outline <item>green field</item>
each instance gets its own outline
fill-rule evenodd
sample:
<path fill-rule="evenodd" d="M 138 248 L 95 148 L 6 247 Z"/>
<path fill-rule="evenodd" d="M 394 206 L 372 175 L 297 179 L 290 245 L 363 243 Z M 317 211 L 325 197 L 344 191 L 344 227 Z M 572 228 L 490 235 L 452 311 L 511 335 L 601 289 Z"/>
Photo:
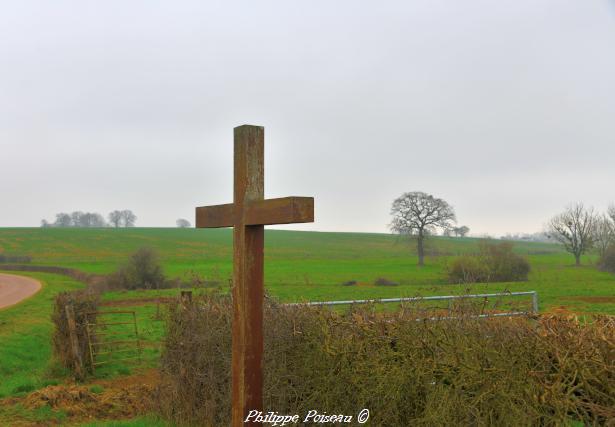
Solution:
<path fill-rule="evenodd" d="M 528 282 L 483 284 L 470 287 L 447 284 L 446 264 L 457 255 L 477 252 L 479 240 L 470 238 L 433 238 L 429 244 L 426 266 L 419 268 L 410 242 L 384 234 L 298 232 L 268 230 L 266 234 L 266 289 L 269 294 L 285 302 L 348 299 L 460 294 L 466 292 L 491 292 L 525 290 L 538 290 L 541 311 L 615 314 L 615 276 L 596 270 L 594 254 L 585 256 L 581 267 L 574 267 L 574 258 L 556 245 L 539 243 L 516 243 L 515 251 L 529 258 L 532 268 Z M 226 290 L 232 267 L 232 231 L 227 229 L 207 230 L 183 229 L 91 229 L 16 228 L 0 230 L 0 253 L 32 256 L 32 264 L 70 267 L 86 272 L 101 274 L 113 272 L 139 247 L 152 247 L 159 253 L 166 275 L 187 281 L 195 273 Z M 17 305 L 0 311 L 0 397 L 21 396 L 47 385 L 65 382 L 68 375 L 51 360 L 51 315 L 53 296 L 60 291 L 81 288 L 85 285 L 62 275 L 18 272 L 39 279 L 43 284 L 42 292 Z M 124 299 L 123 308 L 136 311 L 141 335 L 145 348 L 143 368 L 156 367 L 158 348 L 164 329 L 156 304 L 124 303 L 145 297 L 178 295 L 177 288 L 157 291 L 117 291 L 104 294 L 103 301 L 115 303 Z M 17 420 L 61 422 L 66 415 L 47 408 L 32 411 L 14 405 L 0 410 L 0 426 Z M 113 378 L 135 372 L 134 368 L 115 363 L 96 372 L 96 378 Z M 379 276 L 397 282 L 399 286 L 377 286 L 373 283 Z M 148 425 L 154 421 L 136 421 L 125 424 L 89 424 L 94 425 Z M 359 282 L 353 286 L 342 285 L 352 280 Z"/>
<path fill-rule="evenodd" d="M 285 301 L 325 300 L 409 296 L 444 295 L 463 292 L 461 286 L 446 284 L 446 265 L 454 255 L 476 252 L 478 240 L 470 238 L 434 238 L 429 245 L 426 267 L 418 267 L 410 242 L 385 234 L 297 232 L 291 231 L 267 230 L 266 235 L 265 278 L 268 294 Z M 34 264 L 40 264 L 69 267 L 92 273 L 110 273 L 126 260 L 130 253 L 143 246 L 155 248 L 160 255 L 167 276 L 187 280 L 194 273 L 225 286 L 231 274 L 232 232 L 228 229 L 199 230 L 193 229 L 104 229 L 17 228 L 0 230 L 0 252 L 32 256 Z M 593 255 L 584 256 L 582 268 L 573 267 L 574 258 L 555 244 L 516 242 L 515 250 L 529 259 L 532 269 L 528 282 L 475 285 L 473 291 L 537 290 L 539 294 L 541 310 L 565 309 L 570 311 L 615 314 L 615 276 L 598 271 L 593 264 L 597 258 Z M 393 287 L 379 287 L 372 284 L 380 276 L 401 284 Z M 351 279 L 360 282 L 355 286 L 342 286 Z"/>

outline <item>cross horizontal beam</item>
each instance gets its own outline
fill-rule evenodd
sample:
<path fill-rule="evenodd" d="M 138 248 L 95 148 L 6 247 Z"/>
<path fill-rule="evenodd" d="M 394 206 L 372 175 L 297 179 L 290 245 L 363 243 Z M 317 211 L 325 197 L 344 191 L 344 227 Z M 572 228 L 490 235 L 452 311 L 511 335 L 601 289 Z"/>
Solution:
<path fill-rule="evenodd" d="M 244 217 L 242 221 L 244 225 L 267 225 L 297 223 L 305 223 L 314 221 L 314 199 L 311 197 L 286 197 L 281 198 L 261 200 L 246 202 L 244 206 Z M 234 203 L 196 208 L 196 228 L 212 228 L 231 227 L 241 222 L 235 216 Z"/>

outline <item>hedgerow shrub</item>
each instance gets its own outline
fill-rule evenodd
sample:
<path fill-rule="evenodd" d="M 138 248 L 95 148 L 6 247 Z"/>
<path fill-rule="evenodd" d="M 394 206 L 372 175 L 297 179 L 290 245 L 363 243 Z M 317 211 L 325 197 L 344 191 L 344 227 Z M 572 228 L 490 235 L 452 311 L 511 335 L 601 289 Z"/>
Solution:
<path fill-rule="evenodd" d="M 606 271 L 611 273 L 615 273 L 615 246 L 610 246 L 600 258 L 598 262 L 598 266 L 602 271 Z"/>
<path fill-rule="evenodd" d="M 399 284 L 399 282 L 392 281 L 388 279 L 383 277 L 379 277 L 374 281 L 374 285 L 377 286 L 398 286 Z"/>
<path fill-rule="evenodd" d="M 473 283 L 496 282 L 526 281 L 531 268 L 527 259 L 513 252 L 513 244 L 509 242 L 504 242 L 496 244 L 484 241 L 479 244 L 479 253 L 476 255 L 466 255 L 455 258 L 449 266 L 448 271 L 448 275 L 450 283 Z"/>
<path fill-rule="evenodd" d="M 469 316 L 446 320 L 417 322 L 415 312 L 408 308 L 393 314 L 376 313 L 371 306 L 341 314 L 321 307 L 283 306 L 268 300 L 265 308 L 264 411 L 304 415 L 313 408 L 322 413 L 356 415 L 363 407 L 370 410 L 369 426 L 567 425 L 574 421 L 587 425 L 600 425 L 615 417 L 615 365 L 615 324 L 612 318 L 597 318 L 588 325 L 575 320 L 555 317 L 480 320 Z M 230 298 L 222 296 L 194 297 L 192 304 L 170 306 L 161 369 L 159 408 L 163 416 L 182 425 L 229 425 L 231 403 L 231 330 L 232 306 Z"/>
<path fill-rule="evenodd" d="M 52 322 L 54 325 L 54 331 L 52 337 L 52 343 L 53 353 L 56 359 L 65 367 L 74 370 L 75 366 L 75 357 L 72 351 L 66 312 L 66 306 L 71 306 L 74 313 L 76 326 L 76 331 L 79 353 L 85 369 L 91 369 L 91 363 L 87 333 L 86 322 L 95 322 L 95 317 L 86 313 L 96 312 L 99 302 L 99 298 L 97 294 L 81 290 L 78 291 L 63 292 L 56 295 L 54 307 L 52 315 Z"/>
<path fill-rule="evenodd" d="M 0 253 L 0 263 L 29 263 L 33 260 L 30 256 L 24 255 L 12 255 L 4 253 Z"/>

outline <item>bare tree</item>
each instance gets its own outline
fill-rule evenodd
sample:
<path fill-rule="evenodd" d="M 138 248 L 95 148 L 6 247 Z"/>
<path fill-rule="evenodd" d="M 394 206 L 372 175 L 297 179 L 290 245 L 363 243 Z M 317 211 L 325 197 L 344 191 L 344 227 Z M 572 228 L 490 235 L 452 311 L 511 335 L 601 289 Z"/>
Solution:
<path fill-rule="evenodd" d="M 615 222 L 615 205 L 611 205 L 610 207 L 609 205 L 608 211 L 607 213 L 613 222 L 614 224 Z"/>
<path fill-rule="evenodd" d="M 106 223 L 104 219 L 100 214 L 96 213 L 88 212 L 75 211 L 70 214 L 70 218 L 71 226 L 76 227 L 105 227 Z"/>
<path fill-rule="evenodd" d="M 135 223 L 137 219 L 136 215 L 130 210 L 124 210 L 122 211 L 121 212 L 121 216 L 124 227 L 134 227 Z"/>
<path fill-rule="evenodd" d="M 122 222 L 122 212 L 117 210 L 111 211 L 108 215 L 109 222 L 113 227 L 118 228 L 121 226 Z"/>
<path fill-rule="evenodd" d="M 433 234 L 433 230 L 437 228 L 442 228 L 446 229 L 451 227 L 451 223 L 456 221 L 455 213 L 452 207 L 445 201 L 423 192 L 409 192 L 403 194 L 392 203 L 391 213 L 393 219 L 390 225 L 391 230 L 397 233 L 416 237 L 418 254 L 418 263 L 420 266 L 424 265 L 424 241 L 428 235 Z"/>
<path fill-rule="evenodd" d="M 181 218 L 176 221 L 176 223 L 177 227 L 182 228 L 187 228 L 191 227 L 191 223 L 188 220 Z"/>
<path fill-rule="evenodd" d="M 81 227 L 105 227 L 106 223 L 103 217 L 99 213 L 95 213 L 85 212 L 81 217 Z"/>
<path fill-rule="evenodd" d="M 102 216 L 99 213 L 75 211 L 69 214 L 61 212 L 61 213 L 56 214 L 56 219 L 52 224 L 43 219 L 41 223 L 41 227 L 106 227 L 107 224 Z"/>
<path fill-rule="evenodd" d="M 577 267 L 581 264 L 581 256 L 593 247 L 594 243 L 596 222 L 597 218 L 592 207 L 587 210 L 581 202 L 568 207 L 564 212 L 552 218 L 548 226 L 550 236 L 562 244 L 567 251 L 574 255 Z"/>
<path fill-rule="evenodd" d="M 596 218 L 596 222 L 594 232 L 594 239 L 595 245 L 598 250 L 601 257 L 605 254 L 607 250 L 611 245 L 615 244 L 615 222 L 609 217 L 611 216 L 605 214 Z"/>
<path fill-rule="evenodd" d="M 53 222 L 53 226 L 58 227 L 70 227 L 72 224 L 72 219 L 70 214 L 64 213 L 60 213 L 56 214 L 56 219 L 54 223 Z"/>
<path fill-rule="evenodd" d="M 83 217 L 84 213 L 80 211 L 75 211 L 70 214 L 71 220 L 71 225 L 75 227 L 83 227 Z"/>
<path fill-rule="evenodd" d="M 469 227 L 465 226 L 461 226 L 459 227 L 454 227 L 453 230 L 454 235 L 458 237 L 465 237 L 470 230 Z"/>

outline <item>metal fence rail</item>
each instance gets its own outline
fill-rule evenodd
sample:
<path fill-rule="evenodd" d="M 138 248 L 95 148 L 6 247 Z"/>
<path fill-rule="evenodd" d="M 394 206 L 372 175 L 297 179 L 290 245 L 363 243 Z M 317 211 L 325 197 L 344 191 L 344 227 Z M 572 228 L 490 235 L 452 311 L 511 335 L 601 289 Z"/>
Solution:
<path fill-rule="evenodd" d="M 316 302 L 294 303 L 286 304 L 292 306 L 302 305 L 317 306 L 350 305 L 355 304 L 383 303 L 406 302 L 415 302 L 441 300 L 457 300 L 462 299 L 485 298 L 512 296 L 524 296 L 531 295 L 532 299 L 532 310 L 529 312 L 519 311 L 500 313 L 483 314 L 476 316 L 480 318 L 489 317 L 521 316 L 525 315 L 538 313 L 538 295 L 536 291 L 524 291 L 520 292 L 509 292 L 485 294 L 452 295 L 442 296 L 411 297 L 397 298 L 370 299 L 354 300 L 326 301 Z"/>

